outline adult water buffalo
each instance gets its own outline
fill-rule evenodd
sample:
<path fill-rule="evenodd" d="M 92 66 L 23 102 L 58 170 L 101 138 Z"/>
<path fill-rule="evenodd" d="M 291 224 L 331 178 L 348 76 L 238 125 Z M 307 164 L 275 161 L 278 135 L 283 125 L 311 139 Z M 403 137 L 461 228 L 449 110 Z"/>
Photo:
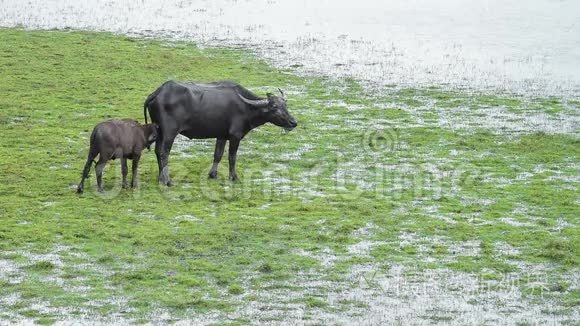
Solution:
<path fill-rule="evenodd" d="M 287 110 L 286 100 L 283 92 L 279 89 L 282 96 L 275 96 L 269 93 L 266 98 L 261 98 L 236 83 L 229 81 L 202 83 L 171 81 L 167 81 L 151 94 L 144 103 L 144 116 L 147 124 L 147 109 L 152 121 L 159 125 L 159 133 L 155 147 L 159 169 L 159 181 L 168 186 L 171 185 L 168 169 L 168 157 L 175 138 L 179 133 L 191 139 L 195 138 L 199 139 L 216 138 L 213 164 L 209 174 L 209 178 L 217 178 L 217 168 L 223 154 L 226 142 L 229 141 L 229 179 L 233 181 L 239 180 L 235 171 L 236 155 L 240 141 L 251 130 L 268 122 L 284 128 L 290 130 L 296 127 L 297 123 Z"/>

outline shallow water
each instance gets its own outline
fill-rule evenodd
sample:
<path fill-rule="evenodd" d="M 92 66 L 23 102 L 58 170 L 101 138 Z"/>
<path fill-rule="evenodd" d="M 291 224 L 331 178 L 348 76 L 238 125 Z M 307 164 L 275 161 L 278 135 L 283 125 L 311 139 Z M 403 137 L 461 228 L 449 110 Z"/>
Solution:
<path fill-rule="evenodd" d="M 580 2 L 572 0 L 531 0 L 527 1 L 473 0 L 361 0 L 357 1 L 259 0 L 169 1 L 153 0 L 130 1 L 126 0 L 94 1 L 38 0 L 0 0 L 0 26 L 24 26 L 28 28 L 66 28 L 107 31 L 193 40 L 205 45 L 243 46 L 283 67 L 292 67 L 301 72 L 339 76 L 349 76 L 379 84 L 417 87 L 437 84 L 451 87 L 510 92 L 531 95 L 556 95 L 578 97 L 580 89 Z"/>

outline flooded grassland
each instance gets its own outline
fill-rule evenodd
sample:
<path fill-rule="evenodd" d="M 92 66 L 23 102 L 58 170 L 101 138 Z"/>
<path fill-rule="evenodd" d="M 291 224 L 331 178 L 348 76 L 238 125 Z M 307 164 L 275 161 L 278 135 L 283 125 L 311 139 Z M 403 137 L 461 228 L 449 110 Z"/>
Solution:
<path fill-rule="evenodd" d="M 26 1 L 0 0 L 0 35 L 0 323 L 95 324 L 174 323 L 178 324 L 251 323 L 280 324 L 503 324 L 524 325 L 575 324 L 580 318 L 579 262 L 580 250 L 579 204 L 580 46 L 577 1 L 378 1 L 233 1 Z M 226 181 L 227 162 L 222 161 L 219 180 L 207 180 L 213 154 L 213 141 L 177 138 L 169 161 L 174 188 L 157 186 L 155 154 L 144 153 L 138 190 L 122 190 L 118 161 L 105 168 L 106 193 L 95 192 L 94 178 L 89 179 L 85 196 L 74 193 L 86 155 L 90 130 L 97 122 L 114 117 L 132 117 L 141 121 L 143 98 L 167 79 L 196 80 L 232 79 L 261 95 L 280 87 L 288 93 L 290 109 L 300 126 L 288 134 L 271 125 L 252 131 L 241 144 L 238 162 L 239 184 Z"/>
<path fill-rule="evenodd" d="M 300 77 L 291 70 L 275 68 L 243 50 L 198 47 L 192 43 L 149 40 L 101 33 L 0 29 L 0 61 L 0 160 L 0 323 L 29 322 L 69 324 L 126 324 L 140 322 L 210 323 L 407 324 L 574 324 L 579 317 L 578 138 L 579 102 L 571 98 L 552 96 L 509 96 L 441 88 L 382 87 L 380 92 L 370 91 L 353 78 Z M 92 177 L 82 197 L 74 193 L 86 155 L 89 132 L 98 121 L 113 117 L 131 117 L 141 120 L 144 97 L 168 78 L 204 80 L 233 79 L 262 95 L 280 86 L 288 93 L 290 109 L 300 126 L 288 134 L 271 125 L 252 131 L 242 143 L 238 160 L 239 184 L 226 181 L 227 164 L 221 163 L 219 180 L 207 180 L 213 149 L 212 141 L 178 139 L 170 158 L 170 172 L 176 185 L 169 189 L 156 185 L 157 167 L 153 153 L 143 154 L 139 189 L 122 191 L 118 161 L 105 168 L 106 194 L 97 194 Z"/>

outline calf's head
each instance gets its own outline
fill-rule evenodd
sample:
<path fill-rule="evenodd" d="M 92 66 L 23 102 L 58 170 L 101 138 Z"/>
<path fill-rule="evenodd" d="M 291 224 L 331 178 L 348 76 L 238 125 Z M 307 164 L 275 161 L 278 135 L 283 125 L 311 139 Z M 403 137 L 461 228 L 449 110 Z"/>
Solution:
<path fill-rule="evenodd" d="M 267 99 L 253 100 L 248 99 L 239 94 L 237 95 L 247 104 L 248 104 L 254 108 L 261 110 L 262 115 L 265 120 L 289 131 L 295 128 L 297 125 L 295 118 L 287 111 L 287 101 L 282 90 L 279 89 L 281 96 L 276 96 L 270 93 L 267 93 Z"/>
<path fill-rule="evenodd" d="M 156 141 L 158 137 L 159 130 L 159 126 L 157 124 L 153 123 L 152 124 L 148 124 L 141 126 L 143 127 L 143 131 L 145 136 L 147 149 L 150 150 L 150 145 Z"/>

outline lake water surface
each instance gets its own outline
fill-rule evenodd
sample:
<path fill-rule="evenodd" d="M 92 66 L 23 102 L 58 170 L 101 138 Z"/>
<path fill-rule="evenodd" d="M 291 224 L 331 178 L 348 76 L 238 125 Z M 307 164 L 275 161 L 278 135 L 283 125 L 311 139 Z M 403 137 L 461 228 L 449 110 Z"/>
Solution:
<path fill-rule="evenodd" d="M 53 0 L 0 0 L 0 26 L 20 26 L 45 29 L 62 28 L 105 31 L 191 40 L 207 46 L 239 46 L 250 49 L 281 67 L 292 67 L 301 72 L 338 76 L 349 76 L 379 84 L 417 87 L 432 85 L 510 92 L 532 95 L 556 95 L 577 97 L 580 93 L 580 0 L 536 0 L 520 1 L 482 0 L 362 0 L 355 1 L 331 0 L 197 0 L 141 0 L 75 1 Z"/>

